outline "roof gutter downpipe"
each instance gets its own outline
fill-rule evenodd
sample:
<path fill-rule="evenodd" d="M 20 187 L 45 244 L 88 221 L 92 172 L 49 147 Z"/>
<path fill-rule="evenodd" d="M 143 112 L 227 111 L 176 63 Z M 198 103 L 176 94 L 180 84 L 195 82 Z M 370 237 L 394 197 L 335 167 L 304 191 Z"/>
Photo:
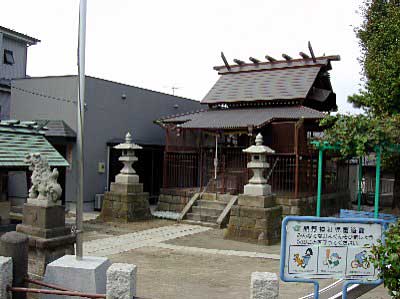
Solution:
<path fill-rule="evenodd" d="M 84 131 L 84 120 L 85 98 L 84 100 L 85 92 L 85 54 L 86 32 L 86 20 L 87 0 L 80 0 L 79 19 L 79 31 L 78 54 L 78 105 L 77 110 L 78 114 L 77 117 L 78 122 L 77 147 L 78 177 L 79 177 L 78 186 L 78 194 L 76 206 L 76 260 L 82 260 L 83 254 L 83 241 L 82 237 L 83 229 L 83 203 L 84 167 L 83 141 Z"/>

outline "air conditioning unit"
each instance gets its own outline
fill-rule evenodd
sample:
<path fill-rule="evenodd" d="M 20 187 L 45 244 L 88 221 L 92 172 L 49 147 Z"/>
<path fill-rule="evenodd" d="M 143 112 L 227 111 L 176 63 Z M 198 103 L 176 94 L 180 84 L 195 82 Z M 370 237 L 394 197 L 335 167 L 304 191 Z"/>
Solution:
<path fill-rule="evenodd" d="M 104 196 L 104 194 L 95 194 L 95 200 L 94 209 L 100 211 L 102 208 L 102 204 Z"/>

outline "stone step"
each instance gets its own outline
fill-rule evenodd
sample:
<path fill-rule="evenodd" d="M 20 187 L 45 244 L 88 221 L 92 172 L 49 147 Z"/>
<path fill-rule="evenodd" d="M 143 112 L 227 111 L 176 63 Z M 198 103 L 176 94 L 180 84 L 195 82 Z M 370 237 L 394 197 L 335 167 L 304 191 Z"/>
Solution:
<path fill-rule="evenodd" d="M 226 194 L 218 194 L 218 199 L 217 197 L 218 201 L 219 201 L 227 203 L 236 195 Z"/>
<path fill-rule="evenodd" d="M 216 223 L 218 216 L 209 216 L 197 214 L 192 213 L 188 213 L 187 216 L 187 220 L 201 221 L 202 222 Z"/>
<path fill-rule="evenodd" d="M 196 203 L 197 206 L 200 207 L 218 209 L 222 211 L 225 207 L 227 204 L 224 202 L 217 201 L 211 200 L 197 200 Z"/>
<path fill-rule="evenodd" d="M 193 206 L 192 208 L 192 212 L 193 214 L 197 214 L 207 216 L 218 216 L 222 213 L 223 209 L 224 208 L 220 209 L 209 208 L 201 206 Z"/>
<path fill-rule="evenodd" d="M 224 202 L 226 203 L 230 201 L 230 199 L 235 195 L 217 193 L 204 193 L 201 195 L 201 199 L 203 200 L 214 201 Z"/>
<path fill-rule="evenodd" d="M 201 195 L 201 199 L 204 200 L 211 200 L 215 201 L 217 198 L 217 194 L 215 193 L 202 193 Z"/>

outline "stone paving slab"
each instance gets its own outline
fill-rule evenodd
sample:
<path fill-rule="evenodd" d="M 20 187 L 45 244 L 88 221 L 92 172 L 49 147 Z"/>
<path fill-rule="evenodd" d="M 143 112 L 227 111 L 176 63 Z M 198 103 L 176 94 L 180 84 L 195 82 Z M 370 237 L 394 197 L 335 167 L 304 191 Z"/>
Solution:
<path fill-rule="evenodd" d="M 120 253 L 146 246 L 150 246 L 161 242 L 209 230 L 210 228 L 206 227 L 190 225 L 177 224 L 177 225 L 166 226 L 117 236 L 84 242 L 84 254 L 91 256 L 106 256 Z"/>
<path fill-rule="evenodd" d="M 194 247 L 176 245 L 164 243 L 155 243 L 150 246 L 165 249 L 169 249 L 182 252 L 192 253 L 215 254 L 229 256 L 247 257 L 254 258 L 271 259 L 276 260 L 280 260 L 280 255 L 264 253 L 245 251 L 229 250 L 213 249 Z"/>

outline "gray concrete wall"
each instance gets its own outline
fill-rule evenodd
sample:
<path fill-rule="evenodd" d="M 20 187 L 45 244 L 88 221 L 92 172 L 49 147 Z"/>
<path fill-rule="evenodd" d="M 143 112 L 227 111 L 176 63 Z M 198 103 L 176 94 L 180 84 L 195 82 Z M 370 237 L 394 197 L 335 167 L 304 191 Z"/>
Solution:
<path fill-rule="evenodd" d="M 163 145 L 165 142 L 165 133 L 163 129 L 152 122 L 156 119 L 165 116 L 200 109 L 200 103 L 198 102 L 140 88 L 94 78 L 88 77 L 86 81 L 86 87 L 87 109 L 85 116 L 85 155 L 91 159 L 85 159 L 85 201 L 93 203 L 95 194 L 104 193 L 107 183 L 107 175 L 108 169 L 103 173 L 98 173 L 98 162 L 107 162 L 107 150 L 106 143 L 113 139 L 120 138 L 124 138 L 127 131 L 131 132 L 134 142 L 141 144 L 152 144 Z M 125 100 L 121 98 L 122 94 L 127 95 Z M 176 104 L 179 108 L 174 108 Z"/>
<path fill-rule="evenodd" d="M 10 115 L 10 102 L 11 94 L 7 92 L 1 91 L 0 92 L 0 108 L 1 106 L 0 118 L 1 120 L 5 119 L 9 119 Z"/>
<path fill-rule="evenodd" d="M 43 119 L 50 120 L 64 120 L 72 129 L 76 130 L 76 111 L 77 89 L 77 81 L 75 76 L 65 76 L 63 77 L 52 77 L 34 78 L 15 80 L 12 81 L 12 89 L 11 94 L 12 100 L 10 108 L 10 113 L 13 118 L 21 120 Z"/>
<path fill-rule="evenodd" d="M 0 66 L 0 78 L 12 79 L 13 78 L 22 78 L 26 76 L 27 49 L 26 44 L 24 43 L 13 40 L 6 37 L 3 37 L 2 47 L 0 53 L 1 53 Z M 15 62 L 13 65 L 3 64 L 3 56 L 4 50 L 8 50 L 12 51 Z"/>
<path fill-rule="evenodd" d="M 87 108 L 85 114 L 85 138 L 84 147 L 85 163 L 84 167 L 85 175 L 84 201 L 86 210 L 93 209 L 95 194 L 104 193 L 107 183 L 107 175 L 108 169 L 103 173 L 98 173 L 98 162 L 107 162 L 107 142 L 113 139 L 122 139 L 129 130 L 135 142 L 141 144 L 150 144 L 163 145 L 165 141 L 165 133 L 163 129 L 152 122 L 161 117 L 201 109 L 199 102 L 136 87 L 91 77 L 86 78 L 86 100 Z M 76 104 L 67 101 L 76 101 L 77 80 L 75 76 L 35 78 L 12 81 L 11 117 L 16 119 L 27 120 L 41 119 L 64 120 L 70 127 L 76 131 Z M 72 151 L 73 161 L 71 168 L 66 173 L 67 186 L 66 195 L 66 202 L 74 202 L 76 198 L 77 183 L 76 146 Z M 122 99 L 122 94 L 126 94 L 126 99 Z"/>

